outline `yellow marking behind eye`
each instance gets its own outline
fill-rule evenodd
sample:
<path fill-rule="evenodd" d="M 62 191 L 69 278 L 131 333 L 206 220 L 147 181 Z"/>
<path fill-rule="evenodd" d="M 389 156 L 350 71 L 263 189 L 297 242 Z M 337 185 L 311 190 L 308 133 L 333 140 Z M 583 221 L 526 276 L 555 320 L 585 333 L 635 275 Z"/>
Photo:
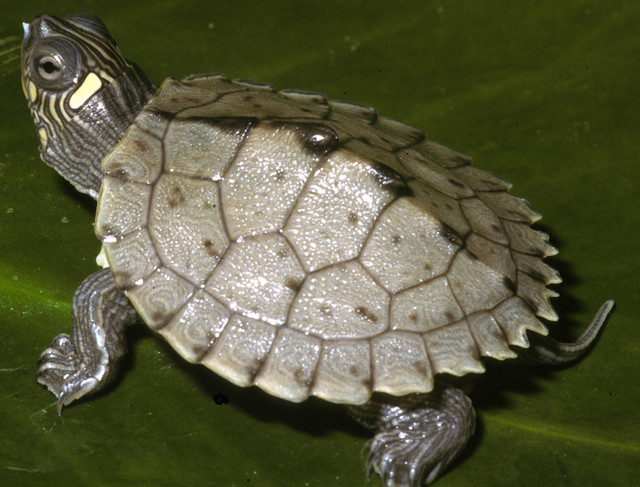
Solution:
<path fill-rule="evenodd" d="M 41 144 L 43 148 L 46 148 L 47 143 L 48 139 L 47 134 L 44 128 L 40 128 L 38 131 L 39 139 L 40 137 Z"/>
<path fill-rule="evenodd" d="M 33 82 L 29 81 L 28 84 L 28 99 L 32 102 L 36 101 L 37 92 L 36 88 Z"/>
<path fill-rule="evenodd" d="M 80 107 L 102 87 L 102 82 L 98 76 L 94 73 L 89 73 L 83 82 L 74 93 L 69 100 L 69 106 L 74 110 Z"/>

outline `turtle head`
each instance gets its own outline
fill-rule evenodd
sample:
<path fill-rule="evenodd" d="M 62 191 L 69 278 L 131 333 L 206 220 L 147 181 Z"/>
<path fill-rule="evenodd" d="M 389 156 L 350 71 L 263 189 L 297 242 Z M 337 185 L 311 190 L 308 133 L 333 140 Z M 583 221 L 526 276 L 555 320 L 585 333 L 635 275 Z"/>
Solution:
<path fill-rule="evenodd" d="M 136 65 L 125 60 L 103 23 L 96 17 L 89 15 L 72 15 L 62 19 L 44 13 L 28 24 L 23 24 L 25 32 L 22 44 L 22 84 L 40 140 L 41 158 L 82 192 L 97 198 L 102 179 L 101 160 L 119 142 L 127 128 L 155 90 L 154 86 Z"/>

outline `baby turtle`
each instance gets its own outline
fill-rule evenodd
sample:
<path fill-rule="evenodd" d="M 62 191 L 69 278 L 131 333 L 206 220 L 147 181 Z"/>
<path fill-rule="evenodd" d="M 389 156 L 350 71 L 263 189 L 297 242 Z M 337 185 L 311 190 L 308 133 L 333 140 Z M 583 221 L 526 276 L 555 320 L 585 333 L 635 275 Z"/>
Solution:
<path fill-rule="evenodd" d="M 509 359 L 528 347 L 528 357 L 546 363 L 570 363 L 587 352 L 614 303 L 606 302 L 578 342 L 565 344 L 547 338 L 528 343 L 527 330 L 546 336 L 548 330 L 536 317 L 557 320 L 546 285 L 561 282 L 557 273 L 542 261 L 556 252 L 545 235 L 529 227 L 540 217 L 525 201 L 508 195 L 509 183 L 471 166 L 469 158 L 426 139 L 422 131 L 378 115 L 372 108 L 328 100 L 321 94 L 292 91 L 277 92 L 269 85 L 229 79 L 222 75 L 196 75 L 181 80 L 167 79 L 158 91 L 139 68 L 122 56 L 101 20 L 78 14 L 61 19 L 44 14 L 26 26 L 22 50 L 22 83 L 40 140 L 42 158 L 80 191 L 98 200 L 95 229 L 104 246 L 98 260 L 105 268 L 86 278 L 73 297 L 73 335 L 59 335 L 41 357 L 37 379 L 57 396 L 59 408 L 106 385 L 124 352 L 123 329 L 140 317 L 188 361 L 202 364 L 239 386 L 256 385 L 274 396 L 297 402 L 312 396 L 348 405 L 355 419 L 375 431 L 366 465 L 380 474 L 386 486 L 412 486 L 432 482 L 461 451 L 474 431 L 474 409 L 455 377 L 484 372 L 482 358 Z"/>

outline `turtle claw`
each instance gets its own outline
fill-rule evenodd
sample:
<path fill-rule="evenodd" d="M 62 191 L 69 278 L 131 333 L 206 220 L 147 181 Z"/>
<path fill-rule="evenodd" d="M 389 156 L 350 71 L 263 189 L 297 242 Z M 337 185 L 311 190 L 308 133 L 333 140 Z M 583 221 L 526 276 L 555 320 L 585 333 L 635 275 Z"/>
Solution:
<path fill-rule="evenodd" d="M 369 450 L 366 466 L 369 472 L 374 471 L 380 475 L 385 487 L 416 487 L 434 482 L 460 453 L 473 433 L 475 424 L 475 414 L 470 401 L 463 391 L 455 387 L 437 385 L 431 393 L 410 395 L 401 397 L 381 396 L 374 398 L 364 405 L 351 408 L 352 415 L 364 425 L 379 431 L 368 444 Z"/>
<path fill-rule="evenodd" d="M 417 487 L 423 484 L 431 484 L 443 472 L 446 467 L 459 453 L 460 448 L 441 449 L 438 444 L 441 440 L 442 433 L 437 432 L 438 427 L 442 428 L 444 426 L 433 424 L 434 430 L 428 437 L 424 431 L 416 431 L 396 429 L 382 432 L 376 435 L 369 443 L 369 453 L 366 465 L 369 472 L 374 471 L 379 474 L 385 487 Z"/>
<path fill-rule="evenodd" d="M 50 346 L 41 354 L 36 375 L 37 382 L 47 387 L 57 398 L 57 410 L 60 415 L 63 407 L 95 389 L 99 382 L 99 368 L 90 367 L 88 363 L 78 361 L 76 350 L 70 336 L 65 334 L 61 334 L 55 338 Z"/>

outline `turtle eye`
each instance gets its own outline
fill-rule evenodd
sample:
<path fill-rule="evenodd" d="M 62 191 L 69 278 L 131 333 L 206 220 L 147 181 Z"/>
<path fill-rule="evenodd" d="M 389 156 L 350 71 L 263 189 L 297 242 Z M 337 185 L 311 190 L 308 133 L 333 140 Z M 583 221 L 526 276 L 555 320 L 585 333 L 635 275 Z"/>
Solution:
<path fill-rule="evenodd" d="M 49 81 L 55 81 L 60 79 L 63 74 L 62 70 L 63 66 L 63 62 L 59 57 L 47 55 L 36 60 L 37 70 L 38 76 L 44 80 Z"/>
<path fill-rule="evenodd" d="M 33 52 L 31 64 L 31 74 L 34 82 L 41 87 L 45 89 L 57 91 L 62 90 L 66 88 L 78 79 L 80 69 L 79 54 L 76 48 L 69 42 L 63 39 L 57 39 L 53 38 L 45 41 L 36 46 Z"/>

